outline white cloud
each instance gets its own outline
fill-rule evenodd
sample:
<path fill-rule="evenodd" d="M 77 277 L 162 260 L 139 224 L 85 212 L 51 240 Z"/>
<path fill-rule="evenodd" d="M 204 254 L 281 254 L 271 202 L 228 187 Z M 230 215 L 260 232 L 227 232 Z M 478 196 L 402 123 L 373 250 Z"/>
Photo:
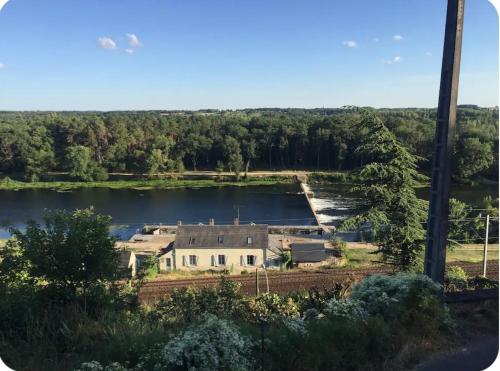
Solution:
<path fill-rule="evenodd" d="M 357 48 L 358 46 L 357 42 L 355 41 L 349 40 L 351 41 L 345 41 L 341 44 L 349 48 Z"/>
<path fill-rule="evenodd" d="M 4 6 L 8 1 L 9 0 L 0 0 L 0 12 Z"/>
<path fill-rule="evenodd" d="M 111 50 L 117 49 L 117 46 L 114 40 L 108 37 L 102 37 L 98 38 L 98 43 L 100 47 L 104 49 Z"/>
<path fill-rule="evenodd" d="M 401 62 L 403 59 L 399 56 L 395 56 L 394 58 L 387 60 L 383 59 L 382 62 L 382 63 L 390 65 Z"/>
<path fill-rule="evenodd" d="M 379 38 L 373 38 L 373 42 L 377 43 L 381 40 Z"/>
<path fill-rule="evenodd" d="M 431 52 L 427 51 L 425 54 L 426 56 L 431 57 L 433 54 Z"/>
<path fill-rule="evenodd" d="M 403 36 L 402 36 L 398 34 L 395 35 L 391 38 L 395 41 L 401 41 L 403 40 Z"/>
<path fill-rule="evenodd" d="M 132 47 L 138 47 L 142 45 L 140 41 L 137 36 L 138 35 L 127 33 L 126 35 L 128 39 L 129 45 Z"/>
<path fill-rule="evenodd" d="M 134 50 L 132 49 L 125 49 L 125 52 L 131 55 L 132 54 L 134 53 Z"/>
<path fill-rule="evenodd" d="M 7 68 L 5 67 L 7 66 L 3 63 L 0 63 L 0 70 L 3 69 Z"/>

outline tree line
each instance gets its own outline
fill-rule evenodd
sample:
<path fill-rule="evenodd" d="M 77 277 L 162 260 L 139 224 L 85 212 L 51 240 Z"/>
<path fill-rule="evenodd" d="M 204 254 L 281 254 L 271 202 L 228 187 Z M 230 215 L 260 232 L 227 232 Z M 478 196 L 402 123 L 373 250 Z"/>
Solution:
<path fill-rule="evenodd" d="M 84 112 L 0 112 L 0 171 L 4 176 L 21 177 L 27 181 L 43 180 L 49 171 L 68 172 L 72 178 L 85 181 L 104 180 L 109 172 L 122 172 L 144 174 L 203 169 L 234 172 L 238 174 L 253 169 L 299 169 L 341 171 L 357 169 L 366 162 L 362 152 L 355 150 L 364 143 L 363 138 L 368 134 L 365 129 L 358 130 L 361 118 L 359 112 L 347 109 L 257 109 L 233 111 L 208 110 L 204 111 Z M 454 177 L 458 180 L 469 180 L 479 176 L 498 180 L 498 110 L 474 107 L 459 108 L 455 152 Z M 428 172 L 431 162 L 436 115 L 436 109 L 385 109 L 375 110 L 387 127 L 410 153 L 421 157 L 419 171 Z"/>

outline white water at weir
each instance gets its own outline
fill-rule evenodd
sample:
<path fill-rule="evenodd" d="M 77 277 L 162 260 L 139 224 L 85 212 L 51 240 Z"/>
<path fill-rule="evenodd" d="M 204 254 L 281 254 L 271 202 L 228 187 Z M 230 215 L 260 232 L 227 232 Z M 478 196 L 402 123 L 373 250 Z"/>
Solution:
<path fill-rule="evenodd" d="M 350 216 L 355 214 L 362 200 L 359 198 L 348 195 L 345 189 L 340 189 L 318 185 L 304 185 L 304 189 L 308 192 L 312 193 L 314 196 L 310 197 L 310 201 L 318 217 L 320 223 L 327 225 L 339 225 L 341 221 Z"/>

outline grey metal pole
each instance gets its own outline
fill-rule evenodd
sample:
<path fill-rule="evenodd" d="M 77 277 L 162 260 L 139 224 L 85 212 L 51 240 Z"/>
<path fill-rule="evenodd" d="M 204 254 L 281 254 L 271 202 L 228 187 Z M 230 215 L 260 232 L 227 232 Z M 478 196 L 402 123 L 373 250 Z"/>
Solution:
<path fill-rule="evenodd" d="M 452 154 L 456 121 L 456 112 L 461 53 L 464 9 L 464 0 L 448 0 L 445 35 L 441 74 L 441 78 L 434 148 L 429 212 L 428 216 L 426 245 L 424 267 L 424 273 L 436 282 L 442 284 L 444 280 L 446 249 L 448 225 L 451 167 Z"/>
<path fill-rule="evenodd" d="M 258 268 L 256 268 L 256 295 L 257 297 L 260 293 L 259 286 L 259 275 Z"/>
<path fill-rule="evenodd" d="M 266 281 L 266 285 L 268 295 L 269 293 L 269 281 L 267 271 L 265 264 L 262 264 L 262 267 L 265 273 Z"/>
<path fill-rule="evenodd" d="M 483 255 L 483 277 L 486 277 L 487 261 L 488 237 L 489 239 L 489 214 L 487 214 L 486 218 L 485 233 L 485 237 Z"/>

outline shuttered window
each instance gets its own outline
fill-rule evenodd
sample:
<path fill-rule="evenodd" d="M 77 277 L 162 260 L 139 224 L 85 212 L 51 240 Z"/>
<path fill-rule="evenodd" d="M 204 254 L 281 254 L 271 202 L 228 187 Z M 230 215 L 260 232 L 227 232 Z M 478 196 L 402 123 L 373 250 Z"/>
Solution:
<path fill-rule="evenodd" d="M 247 255 L 247 261 L 247 265 L 253 266 L 255 265 L 256 257 L 257 256 L 251 255 Z"/>
<path fill-rule="evenodd" d="M 226 264 L 226 256 L 224 255 L 218 255 L 218 264 L 221 265 L 225 266 Z"/>
<path fill-rule="evenodd" d="M 196 266 L 198 265 L 198 260 L 196 255 L 189 255 L 189 265 Z"/>

